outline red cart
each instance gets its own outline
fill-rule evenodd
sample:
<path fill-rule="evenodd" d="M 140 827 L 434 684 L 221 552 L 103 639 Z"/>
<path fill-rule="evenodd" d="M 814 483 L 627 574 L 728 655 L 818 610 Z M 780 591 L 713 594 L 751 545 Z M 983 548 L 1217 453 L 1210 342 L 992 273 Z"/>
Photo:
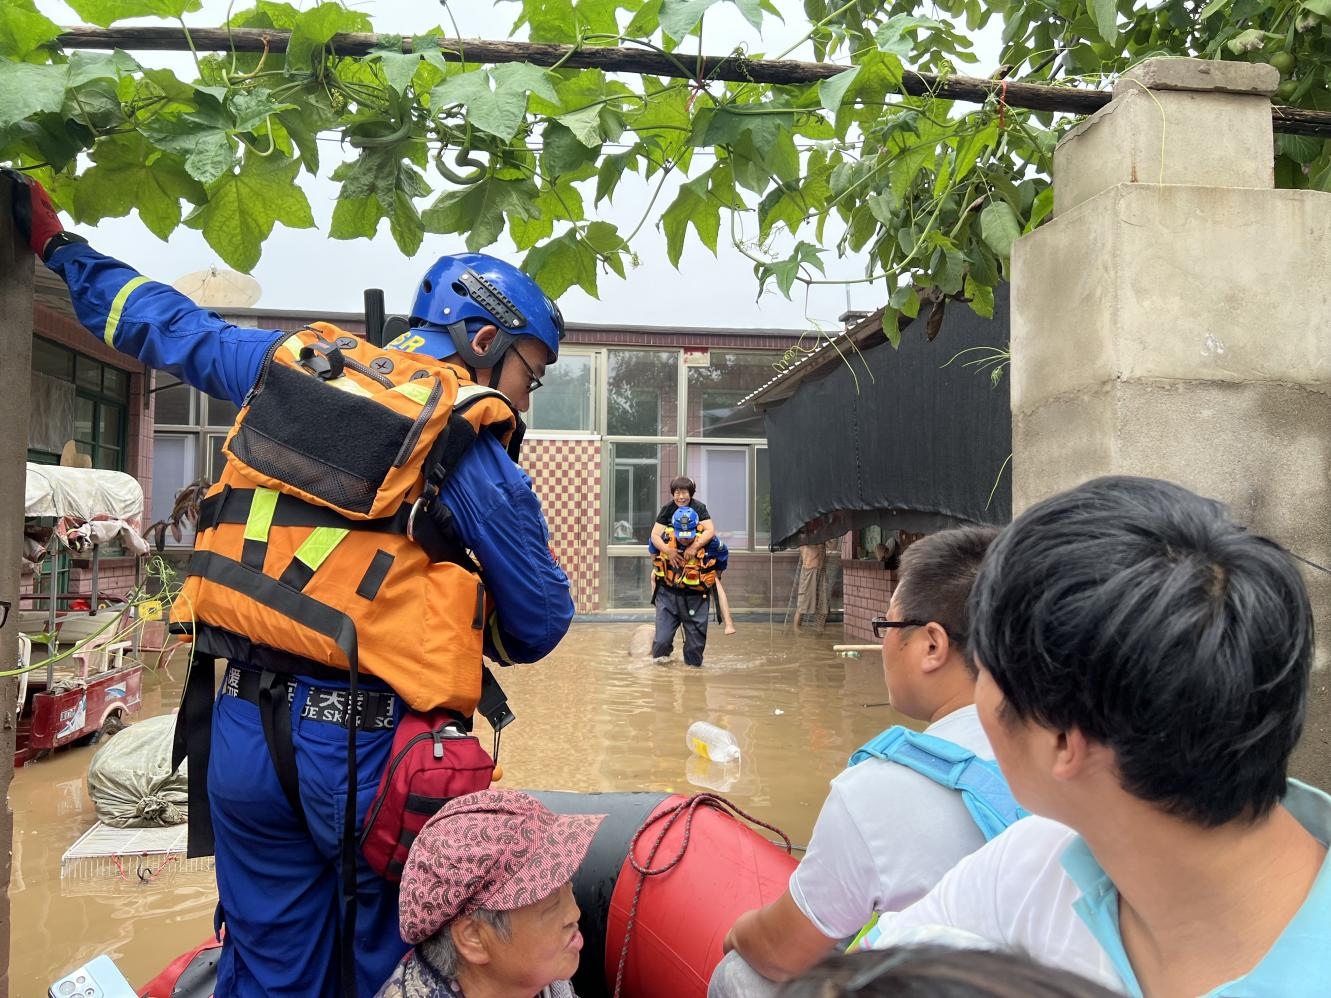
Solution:
<path fill-rule="evenodd" d="M 120 594 L 101 593 L 98 573 L 101 545 L 117 537 L 141 559 L 148 547 L 137 534 L 143 509 L 143 491 L 133 477 L 116 472 L 28 464 L 25 515 L 28 523 L 54 524 L 36 563 L 49 566 L 42 591 L 20 596 L 20 628 L 28 639 L 22 653 L 33 656 L 20 683 L 15 765 L 21 765 L 63 746 L 118 730 L 140 711 L 142 668 L 136 659 L 138 629 L 134 619 L 135 608 Z M 76 557 L 91 558 L 90 592 L 59 592 L 58 563 L 62 547 Z"/>

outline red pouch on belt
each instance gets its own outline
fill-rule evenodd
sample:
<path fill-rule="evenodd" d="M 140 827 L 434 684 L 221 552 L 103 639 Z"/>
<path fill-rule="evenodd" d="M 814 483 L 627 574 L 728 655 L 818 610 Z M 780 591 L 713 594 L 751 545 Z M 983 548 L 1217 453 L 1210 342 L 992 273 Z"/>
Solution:
<path fill-rule="evenodd" d="M 475 736 L 466 732 L 455 713 L 442 709 L 425 713 L 407 711 L 398 722 L 389 762 L 368 813 L 360 840 L 361 851 L 372 869 L 392 882 L 399 882 L 410 846 L 429 818 L 453 798 L 489 788 L 496 765 Z"/>

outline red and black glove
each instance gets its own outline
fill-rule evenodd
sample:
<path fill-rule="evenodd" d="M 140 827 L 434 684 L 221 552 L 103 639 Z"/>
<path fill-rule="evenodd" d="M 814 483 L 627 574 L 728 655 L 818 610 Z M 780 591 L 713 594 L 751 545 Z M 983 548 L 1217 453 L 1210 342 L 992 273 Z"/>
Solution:
<path fill-rule="evenodd" d="M 47 192 L 41 184 L 20 171 L 9 168 L 0 168 L 0 172 L 11 180 L 13 218 L 20 232 L 26 239 L 34 254 L 45 260 L 60 246 L 71 241 L 84 241 L 80 238 L 66 233 Z"/>

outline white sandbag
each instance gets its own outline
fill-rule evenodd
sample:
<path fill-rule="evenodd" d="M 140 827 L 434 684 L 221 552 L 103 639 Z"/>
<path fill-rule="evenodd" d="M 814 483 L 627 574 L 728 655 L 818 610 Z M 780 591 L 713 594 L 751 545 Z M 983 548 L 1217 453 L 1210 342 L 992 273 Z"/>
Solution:
<path fill-rule="evenodd" d="M 183 763 L 177 773 L 170 773 L 175 715 L 163 715 L 134 723 L 107 741 L 95 754 L 88 770 L 88 789 L 99 819 L 109 825 L 122 828 L 164 826 L 187 822 L 187 764 Z"/>

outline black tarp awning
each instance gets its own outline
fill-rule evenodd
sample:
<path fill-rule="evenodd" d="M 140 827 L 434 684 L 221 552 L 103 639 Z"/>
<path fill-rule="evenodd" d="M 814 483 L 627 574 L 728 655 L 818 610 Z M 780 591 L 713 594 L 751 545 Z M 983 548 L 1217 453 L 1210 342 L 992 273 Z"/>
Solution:
<path fill-rule="evenodd" d="M 1008 373 L 993 387 L 988 374 L 962 365 L 980 356 L 979 350 L 957 357 L 970 347 L 1007 347 L 1009 322 L 1007 286 L 998 288 L 993 319 L 983 319 L 962 303 L 949 303 L 939 335 L 930 343 L 925 336 L 923 316 L 902 331 L 899 349 L 883 343 L 845 362 L 830 363 L 801 383 L 790 397 L 765 409 L 770 462 L 773 549 L 822 541 L 871 524 L 887 530 L 925 532 L 966 523 L 1005 524 L 1011 517 L 1010 467 L 1011 437 Z"/>

